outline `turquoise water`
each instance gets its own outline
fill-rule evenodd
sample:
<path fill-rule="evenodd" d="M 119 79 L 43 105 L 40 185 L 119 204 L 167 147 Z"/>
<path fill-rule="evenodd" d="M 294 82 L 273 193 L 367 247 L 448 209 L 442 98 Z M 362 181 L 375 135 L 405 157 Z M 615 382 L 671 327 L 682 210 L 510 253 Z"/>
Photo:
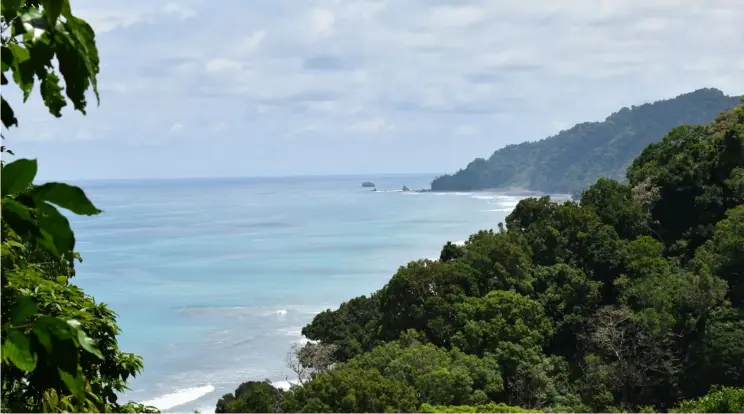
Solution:
<path fill-rule="evenodd" d="M 479 229 L 495 228 L 519 200 L 516 196 L 482 193 L 404 193 L 397 190 L 404 186 L 426 189 L 433 175 L 413 176 L 184 180 L 128 182 L 120 181 L 81 183 L 104 214 L 95 217 L 71 218 L 84 262 L 79 265 L 76 283 L 118 312 L 123 333 L 120 338 L 121 349 L 144 356 L 145 372 L 133 381 L 126 398 L 149 402 L 171 411 L 213 410 L 217 399 L 244 381 L 268 379 L 278 382 L 292 378 L 283 358 L 294 342 L 303 340 L 299 331 L 315 314 L 360 294 L 368 294 L 382 287 L 400 265 L 418 258 L 436 258 L 445 241 L 460 241 Z M 361 188 L 361 181 L 373 180 L 382 191 L 374 192 Z"/>

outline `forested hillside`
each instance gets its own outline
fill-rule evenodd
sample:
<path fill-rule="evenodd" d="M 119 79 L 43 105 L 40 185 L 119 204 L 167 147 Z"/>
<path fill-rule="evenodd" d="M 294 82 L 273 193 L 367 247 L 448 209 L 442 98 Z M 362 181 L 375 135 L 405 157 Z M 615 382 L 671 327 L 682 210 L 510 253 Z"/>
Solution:
<path fill-rule="evenodd" d="M 404 265 L 380 291 L 359 297 L 317 315 L 302 331 L 312 342 L 289 357 L 290 364 L 302 382 L 285 392 L 266 382 L 248 382 L 218 401 L 216 412 L 522 412 L 533 410 L 556 412 L 668 411 L 685 412 L 744 412 L 744 200 L 744 104 L 723 113 L 707 126 L 677 126 L 657 143 L 647 146 L 629 167 L 626 185 L 603 177 L 583 192 L 580 202 L 555 203 L 548 197 L 524 199 L 497 229 L 473 234 L 464 246 L 446 243 L 438 260 L 417 260 Z M 721 95 L 708 89 L 679 99 L 678 104 L 690 98 Z M 631 116 L 634 112 L 625 111 L 613 117 Z"/>
<path fill-rule="evenodd" d="M 464 191 L 494 188 L 520 188 L 551 193 L 578 193 L 602 176 L 622 181 L 627 168 L 633 159 L 649 144 L 657 141 L 672 128 L 681 125 L 700 125 L 710 123 L 718 113 L 736 105 L 740 98 L 727 96 L 717 89 L 701 89 L 671 99 L 625 108 L 611 115 L 604 122 L 588 122 L 579 124 L 554 136 L 539 141 L 507 146 L 498 150 L 487 160 L 478 158 L 457 173 L 440 177 L 432 182 L 431 189 L 438 191 Z"/>

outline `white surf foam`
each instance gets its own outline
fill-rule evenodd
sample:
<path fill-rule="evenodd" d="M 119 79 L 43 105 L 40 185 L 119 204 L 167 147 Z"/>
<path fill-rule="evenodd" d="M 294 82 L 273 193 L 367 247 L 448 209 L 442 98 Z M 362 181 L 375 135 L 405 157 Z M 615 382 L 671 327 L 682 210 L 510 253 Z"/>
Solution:
<path fill-rule="evenodd" d="M 278 388 L 286 391 L 290 389 L 291 385 L 295 385 L 299 384 L 299 382 L 296 378 L 295 380 L 291 380 L 272 382 L 272 385 L 276 388 Z"/>
<path fill-rule="evenodd" d="M 198 408 L 199 413 L 202 414 L 211 414 L 215 413 L 216 408 L 216 404 L 214 405 L 205 406 Z"/>
<path fill-rule="evenodd" d="M 428 194 L 431 194 L 439 196 L 471 196 L 474 194 L 470 192 L 432 192 Z"/>
<path fill-rule="evenodd" d="M 214 391 L 215 387 L 210 384 L 204 386 L 198 387 L 187 388 L 146 401 L 142 402 L 142 404 L 156 407 L 162 411 L 185 404 L 198 399 Z"/>
<path fill-rule="evenodd" d="M 504 200 L 493 202 L 489 202 L 489 204 L 493 204 L 498 205 L 505 207 L 515 207 L 519 204 L 520 200 L 518 199 L 512 199 L 508 200 Z"/>

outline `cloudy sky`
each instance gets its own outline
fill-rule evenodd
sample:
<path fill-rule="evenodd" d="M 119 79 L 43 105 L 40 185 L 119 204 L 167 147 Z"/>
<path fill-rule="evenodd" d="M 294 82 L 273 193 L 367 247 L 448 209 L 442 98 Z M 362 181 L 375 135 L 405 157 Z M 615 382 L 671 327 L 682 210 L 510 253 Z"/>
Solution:
<path fill-rule="evenodd" d="M 73 11 L 94 26 L 101 55 L 101 105 L 83 116 L 68 109 L 60 120 L 49 116 L 35 98 L 22 105 L 10 94 L 22 127 L 7 134 L 6 144 L 22 156 L 39 158 L 42 178 L 143 178 L 367 173 L 450 172 L 509 143 L 540 139 L 581 121 L 599 120 L 623 106 L 671 97 L 703 87 L 716 87 L 731 95 L 744 94 L 744 0 L 531 0 L 527 1 L 397 0 L 72 0 Z"/>

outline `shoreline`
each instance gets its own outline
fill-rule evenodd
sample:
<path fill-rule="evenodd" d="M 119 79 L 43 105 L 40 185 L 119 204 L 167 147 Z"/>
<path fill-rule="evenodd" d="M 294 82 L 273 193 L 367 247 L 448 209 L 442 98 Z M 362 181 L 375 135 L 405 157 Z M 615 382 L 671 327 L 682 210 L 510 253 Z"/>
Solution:
<path fill-rule="evenodd" d="M 197 407 L 202 413 L 214 411 L 215 405 L 222 393 L 233 391 L 241 383 L 237 383 L 228 390 L 223 388 L 222 384 L 211 383 L 202 383 L 202 384 L 176 390 L 147 399 L 143 403 L 152 404 L 164 411 L 178 411 L 187 407 L 191 409 Z M 484 195 L 495 196 L 486 198 L 495 203 L 500 203 L 498 196 L 513 198 L 513 201 L 502 200 L 507 203 L 503 208 L 485 211 L 501 212 L 498 216 L 511 212 L 520 199 L 543 195 L 544 193 L 528 190 L 514 188 L 509 190 L 499 189 L 493 189 L 462 192 L 452 191 L 442 192 L 427 190 L 423 191 L 411 190 L 410 193 L 431 193 L 435 195 L 442 193 L 455 194 L 460 193 L 463 197 L 485 199 L 480 197 Z M 411 257 L 408 259 L 425 258 L 432 260 L 438 260 L 442 248 L 448 241 L 458 246 L 463 246 L 474 231 L 467 231 L 455 236 L 446 236 L 435 238 L 436 245 L 429 254 L 425 253 L 419 257 Z M 270 381 L 274 387 L 288 389 L 298 379 L 285 377 Z M 485 229 L 495 228 L 495 222 L 487 221 L 481 223 L 478 228 Z M 241 381 L 261 381 L 267 378 L 251 378 L 247 377 Z M 406 192 L 401 190 L 378 190 L 378 192 Z M 333 310 L 338 309 L 342 301 L 327 309 Z M 296 342 L 304 343 L 308 342 L 308 338 L 302 337 Z M 276 315 L 286 315 L 286 311 L 279 310 Z M 211 410 L 205 410 L 206 405 L 211 405 Z M 385 283 L 389 280 L 392 274 L 388 274 Z M 311 317 L 307 323 L 312 322 Z M 289 345 L 285 351 L 289 351 Z M 352 298 L 347 296 L 346 300 Z"/>

